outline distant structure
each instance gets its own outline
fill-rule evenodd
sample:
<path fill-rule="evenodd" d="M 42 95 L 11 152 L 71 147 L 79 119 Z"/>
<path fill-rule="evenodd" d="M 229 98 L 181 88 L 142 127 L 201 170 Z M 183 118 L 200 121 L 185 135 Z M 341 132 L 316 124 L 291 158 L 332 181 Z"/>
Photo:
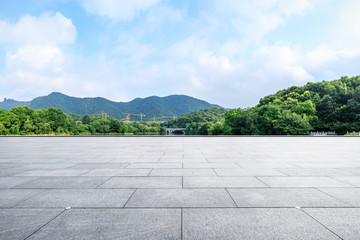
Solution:
<path fill-rule="evenodd" d="M 156 119 L 171 118 L 174 120 L 175 120 L 176 116 L 174 115 L 172 116 L 164 116 L 158 117 L 154 116 L 153 118 L 153 122 L 156 122 Z"/>
<path fill-rule="evenodd" d="M 109 116 L 107 113 L 103 112 L 102 111 L 100 115 L 100 113 L 94 114 L 87 114 L 90 116 L 95 116 L 100 117 L 106 120 L 107 118 L 108 120 Z"/>
<path fill-rule="evenodd" d="M 185 135 L 186 131 L 186 128 L 166 128 L 166 135 Z"/>

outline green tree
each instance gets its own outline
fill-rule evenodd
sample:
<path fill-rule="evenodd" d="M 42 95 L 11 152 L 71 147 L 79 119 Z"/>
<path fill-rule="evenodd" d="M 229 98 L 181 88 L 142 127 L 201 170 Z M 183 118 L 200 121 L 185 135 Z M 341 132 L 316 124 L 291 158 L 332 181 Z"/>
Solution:
<path fill-rule="evenodd" d="M 6 129 L 3 123 L 0 122 L 0 135 L 5 135 L 6 133 Z"/>
<path fill-rule="evenodd" d="M 309 131 L 313 129 L 309 122 L 309 120 L 307 116 L 306 115 L 302 116 L 292 112 L 288 110 L 287 110 L 283 112 L 278 120 L 274 120 L 274 128 L 276 132 L 276 134 L 281 135 L 306 135 L 310 132 Z"/>
<path fill-rule="evenodd" d="M 47 111 L 47 115 L 48 121 L 50 124 L 52 130 L 60 133 L 64 133 L 67 132 L 67 128 L 71 125 L 67 116 L 61 109 L 55 108 L 49 108 Z"/>
<path fill-rule="evenodd" d="M 81 120 L 83 124 L 90 124 L 90 120 L 91 121 L 89 116 L 88 115 L 84 115 Z"/>
<path fill-rule="evenodd" d="M 33 131 L 34 129 L 35 131 L 35 127 L 32 122 L 33 121 L 30 121 L 29 117 L 24 123 L 23 127 L 24 133 L 32 133 Z"/>
<path fill-rule="evenodd" d="M 221 122 L 216 122 L 218 123 L 213 124 L 210 129 L 209 132 L 210 135 L 223 135 L 224 133 L 224 124 Z"/>

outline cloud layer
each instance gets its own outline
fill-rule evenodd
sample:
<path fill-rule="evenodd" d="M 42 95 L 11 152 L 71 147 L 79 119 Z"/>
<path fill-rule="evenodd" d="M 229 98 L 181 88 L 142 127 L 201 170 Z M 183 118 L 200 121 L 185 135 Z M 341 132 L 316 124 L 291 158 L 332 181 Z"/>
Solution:
<path fill-rule="evenodd" d="M 38 15 L 26 12 L 15 21 L 0 20 L 0 48 L 3 52 L 2 58 L 3 66 L 0 72 L 0 86 L 5 91 L 0 91 L 0 97 L 10 97 L 20 99 L 28 99 L 54 91 L 58 91 L 77 96 L 101 96 L 115 100 L 129 100 L 133 98 L 154 95 L 186 94 L 228 107 L 246 107 L 255 105 L 261 97 L 292 85 L 303 85 L 310 81 L 332 80 L 344 75 L 359 75 L 360 55 L 360 36 L 358 32 L 360 4 L 355 0 L 350 0 L 345 3 L 329 4 L 323 0 L 261 0 L 247 1 L 243 0 L 178 2 L 174 1 L 146 0 L 123 1 L 111 0 L 98 1 L 92 0 L 78 0 L 78 10 L 65 16 L 58 10 L 66 8 L 66 1 L 59 7 Z"/>
<path fill-rule="evenodd" d="M 82 0 L 81 2 L 86 10 L 90 13 L 109 18 L 115 20 L 130 20 L 142 12 L 159 2 L 161 0 L 133 0 L 129 1 L 119 0 L 104 0 L 100 1 L 96 0 Z"/>

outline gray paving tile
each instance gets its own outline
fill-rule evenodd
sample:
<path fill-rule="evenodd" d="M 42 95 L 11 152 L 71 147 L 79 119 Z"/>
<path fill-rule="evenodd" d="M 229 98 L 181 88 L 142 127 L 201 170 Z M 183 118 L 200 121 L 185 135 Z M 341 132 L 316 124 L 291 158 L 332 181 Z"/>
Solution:
<path fill-rule="evenodd" d="M 111 179 L 107 181 L 98 188 L 132 188 L 130 189 L 139 188 L 182 188 L 182 178 L 180 177 L 112 177 Z"/>
<path fill-rule="evenodd" d="M 35 234 L 28 239 L 55 239 L 59 240 L 98 239 L 129 239 L 140 240 L 144 239 L 155 240 L 181 240 L 181 209 L 105 209 L 101 210 L 89 209 L 72 209 L 66 211 Z"/>
<path fill-rule="evenodd" d="M 128 163 L 79 163 L 74 165 L 70 167 L 68 168 L 70 169 L 102 169 L 120 169 L 125 168 L 130 164 Z"/>
<path fill-rule="evenodd" d="M 190 162 L 190 163 L 192 162 L 197 163 L 206 162 L 208 161 L 204 158 L 162 158 L 158 161 L 160 162 L 164 162 L 162 163 L 169 162 Z"/>
<path fill-rule="evenodd" d="M 242 159 L 236 158 L 217 157 L 209 157 L 207 156 L 206 158 L 208 162 L 213 163 L 211 162 L 216 163 L 216 162 L 229 163 L 237 163 L 245 161 L 250 162 L 252 162 L 256 160 L 253 158 Z"/>
<path fill-rule="evenodd" d="M 46 170 L 42 169 L 44 170 L 33 170 L 25 172 L 21 174 L 16 175 L 19 176 L 65 176 L 79 176 L 89 171 L 88 169 L 69 169 L 51 170 Z"/>
<path fill-rule="evenodd" d="M 278 171 L 274 169 L 214 169 L 218 176 L 286 176 L 285 174 Z"/>
<path fill-rule="evenodd" d="M 255 162 L 257 163 L 252 162 L 248 163 L 250 162 L 241 163 L 243 162 L 236 163 L 242 168 L 258 169 L 267 168 L 299 168 L 299 167 L 294 165 L 294 164 L 279 162 L 265 161 L 267 162 Z"/>
<path fill-rule="evenodd" d="M 96 188 L 110 178 L 108 177 L 91 177 L 87 176 L 83 177 L 81 176 L 79 177 L 40 177 L 34 180 L 16 186 L 15 188 L 64 188 L 62 189 L 71 188 Z"/>
<path fill-rule="evenodd" d="M 183 182 L 183 187 L 186 188 L 241 188 L 243 187 L 248 188 L 267 187 L 266 185 L 254 177 L 184 177 Z"/>
<path fill-rule="evenodd" d="M 7 169 L 11 168 L 18 167 L 22 166 L 24 164 L 12 163 L 0 163 L 0 169 Z"/>
<path fill-rule="evenodd" d="M 193 169 L 198 168 L 202 169 L 211 168 L 229 168 L 233 169 L 240 168 L 237 164 L 233 163 L 195 163 L 185 162 L 184 164 L 184 168 L 191 168 Z"/>
<path fill-rule="evenodd" d="M 335 179 L 351 184 L 355 186 L 360 187 L 360 176 L 343 176 L 341 177 L 332 177 Z"/>
<path fill-rule="evenodd" d="M 321 188 L 320 190 L 330 195 L 347 203 L 353 206 L 360 207 L 360 188 Z"/>
<path fill-rule="evenodd" d="M 130 189 L 56 189 L 52 190 L 49 190 L 30 199 L 21 203 L 16 207 L 34 207 L 41 208 L 52 207 L 50 208 L 62 207 L 64 208 L 68 206 L 73 207 L 123 207 L 134 191 Z"/>
<path fill-rule="evenodd" d="M 314 209 L 302 209 L 324 225 L 329 229 L 334 232 L 343 239 L 350 240 L 358 240 L 360 237 L 360 208 L 318 208 Z"/>
<path fill-rule="evenodd" d="M 29 170 L 24 169 L 20 169 L 16 167 L 14 168 L 10 168 L 0 169 L 0 177 L 9 177 L 17 175 L 25 172 Z"/>
<path fill-rule="evenodd" d="M 145 163 L 155 163 L 159 162 L 159 159 L 161 158 L 127 158 L 125 159 L 116 159 L 111 161 L 111 163 L 130 163 L 134 162 Z"/>
<path fill-rule="evenodd" d="M 253 189 L 228 189 L 230 194 L 236 203 L 238 207 L 297 207 L 295 206 L 304 207 L 333 207 L 338 206 L 348 207 L 351 206 L 342 201 L 336 199 L 316 189 L 310 188 L 302 188 L 298 189 L 294 188 L 271 188 Z"/>
<path fill-rule="evenodd" d="M 37 178 L 35 177 L 0 177 L 0 188 L 11 188 L 21 184 L 24 183 L 31 181 Z"/>
<path fill-rule="evenodd" d="M 345 175 L 358 176 L 360 176 L 360 168 L 358 167 L 354 168 L 345 168 L 344 171 L 346 171 L 347 174 L 343 174 Z"/>
<path fill-rule="evenodd" d="M 23 201 L 28 199 L 39 194 L 39 193 L 44 192 L 44 190 L 34 189 L 4 189 L 0 191 L 0 207 L 12 207 Z"/>
<path fill-rule="evenodd" d="M 308 162 L 300 163 L 294 163 L 294 165 L 295 165 L 302 168 L 353 168 L 357 166 L 350 163 L 347 163 L 343 161 L 339 162 L 325 162 L 319 163 L 312 161 Z"/>
<path fill-rule="evenodd" d="M 18 169 L 31 170 L 42 170 L 40 169 L 47 170 L 51 170 L 62 169 L 70 167 L 74 165 L 73 163 L 30 163 L 26 164 L 22 164 L 22 166 L 18 167 Z M 47 159 L 46 161 L 48 161 Z"/>
<path fill-rule="evenodd" d="M 61 213 L 62 209 L 1 209 L 0 220 L 0 239 L 5 240 L 22 240 L 29 236 L 56 216 Z"/>
<path fill-rule="evenodd" d="M 305 177 L 259 177 L 259 179 L 267 185 L 271 187 L 300 187 L 298 188 L 305 187 L 353 187 L 352 185 L 327 177 L 309 177 L 303 176 Z"/>
<path fill-rule="evenodd" d="M 84 176 L 148 176 L 151 170 L 152 169 L 94 169 L 96 170 L 92 170 L 83 175 Z"/>
<path fill-rule="evenodd" d="M 153 169 L 150 174 L 150 176 L 216 176 L 216 173 L 211 169 Z"/>
<path fill-rule="evenodd" d="M 180 162 L 178 163 L 134 163 L 130 164 L 127 168 L 166 168 L 164 169 L 173 168 L 182 168 L 182 163 Z"/>
<path fill-rule="evenodd" d="M 353 175 L 349 172 L 345 170 L 347 169 L 341 168 L 277 168 L 277 170 L 286 174 L 290 176 L 340 176 Z"/>
<path fill-rule="evenodd" d="M 187 240 L 203 239 L 212 240 L 216 240 L 220 239 L 224 240 L 237 239 L 247 240 L 280 239 L 289 240 L 308 239 L 327 240 L 339 238 L 324 227 L 301 211 L 296 209 L 285 209 L 281 208 L 271 209 L 259 209 L 253 208 L 241 209 L 183 209 L 183 238 Z"/>
<path fill-rule="evenodd" d="M 192 207 L 237 207 L 234 203 L 227 192 L 223 189 L 138 189 L 131 198 L 125 207 Z"/>

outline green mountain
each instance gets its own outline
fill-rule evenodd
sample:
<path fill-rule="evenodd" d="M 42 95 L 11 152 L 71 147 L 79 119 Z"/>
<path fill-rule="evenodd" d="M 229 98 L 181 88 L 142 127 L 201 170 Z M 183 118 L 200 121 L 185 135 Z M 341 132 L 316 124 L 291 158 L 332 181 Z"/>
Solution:
<path fill-rule="evenodd" d="M 183 95 L 172 95 L 165 97 L 161 97 L 153 96 L 145 98 L 137 98 L 129 102 L 114 102 L 101 97 L 93 98 L 81 98 L 71 97 L 58 92 L 54 92 L 47 96 L 38 97 L 29 102 L 9 99 L 0 102 L 0 109 L 10 110 L 12 107 L 19 106 L 28 106 L 34 109 L 48 108 L 53 107 L 62 109 L 66 113 L 74 113 L 82 115 L 91 114 L 99 114 L 103 112 L 110 116 L 118 119 L 125 118 L 126 114 L 124 113 L 131 113 L 138 114 L 142 113 L 146 115 L 143 119 L 148 120 L 152 119 L 155 116 L 178 116 L 197 110 L 218 107 L 220 106 L 212 104 L 205 101 Z M 131 120 L 139 120 L 139 117 L 131 115 Z"/>

